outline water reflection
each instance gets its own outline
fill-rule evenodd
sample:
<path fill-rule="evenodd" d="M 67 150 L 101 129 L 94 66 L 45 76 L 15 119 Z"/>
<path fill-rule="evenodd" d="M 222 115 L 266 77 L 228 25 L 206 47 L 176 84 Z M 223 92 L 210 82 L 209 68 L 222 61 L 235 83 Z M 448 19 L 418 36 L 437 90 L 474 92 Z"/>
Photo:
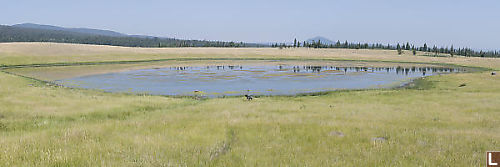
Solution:
<path fill-rule="evenodd" d="M 289 70 L 295 73 L 320 73 L 323 71 L 332 71 L 330 70 L 339 71 L 343 71 L 344 73 L 353 72 L 379 72 L 384 71 L 387 73 L 394 72 L 397 74 L 402 74 L 407 75 L 417 73 L 421 73 L 424 77 L 427 72 L 436 73 L 446 73 L 465 72 L 466 70 L 465 68 L 435 67 L 418 67 L 414 66 L 410 67 L 404 67 L 400 66 L 392 67 L 346 67 L 324 66 L 314 66 L 310 65 L 298 66 L 291 66 L 279 65 L 275 68 L 280 71 L 285 71 Z M 226 66 L 206 66 L 206 70 L 216 69 L 217 70 L 241 70 L 245 68 L 242 66 L 238 66 L 228 65 Z M 196 67 L 182 66 L 184 67 L 169 67 L 170 70 L 184 71 L 189 70 L 198 69 L 200 68 Z M 247 69 L 251 69 L 255 66 L 251 66 Z"/>
<path fill-rule="evenodd" d="M 422 66 L 365 67 L 356 66 L 352 67 L 320 65 L 292 65 L 288 64 L 278 65 L 222 65 L 200 66 L 175 66 L 163 68 L 146 69 L 115 73 L 104 74 L 73 78 L 57 81 L 65 86 L 98 89 L 114 92 L 126 92 L 145 93 L 163 95 L 193 95 L 201 94 L 212 97 L 249 94 L 260 95 L 285 95 L 343 89 L 385 88 L 402 85 L 418 77 L 447 73 L 463 72 L 467 69 L 435 66 L 426 67 Z"/>

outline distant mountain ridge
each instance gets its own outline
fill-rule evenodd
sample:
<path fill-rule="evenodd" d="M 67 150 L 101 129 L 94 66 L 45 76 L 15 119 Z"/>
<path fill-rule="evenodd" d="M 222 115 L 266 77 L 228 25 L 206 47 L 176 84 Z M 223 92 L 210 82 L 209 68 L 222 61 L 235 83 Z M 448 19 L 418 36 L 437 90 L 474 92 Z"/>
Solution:
<path fill-rule="evenodd" d="M 67 28 L 49 25 L 45 25 L 28 23 L 9 26 L 5 25 L 0 25 L 0 42 L 45 42 L 68 43 L 93 44 L 100 45 L 126 46 L 131 47 L 267 47 L 270 45 L 251 43 L 218 41 L 194 40 L 188 40 L 142 35 L 130 35 L 108 30 L 104 30 L 87 28 Z"/>
<path fill-rule="evenodd" d="M 319 39 L 322 44 L 327 44 L 327 45 L 331 44 L 335 44 L 335 42 L 327 38 L 320 36 L 316 36 L 318 37 L 311 38 L 305 41 L 309 42 L 307 43 L 311 43 L 314 42 L 312 41 L 317 42 Z"/>
<path fill-rule="evenodd" d="M 111 36 L 119 37 L 122 36 L 128 36 L 127 34 L 119 33 L 114 31 L 97 29 L 87 28 L 68 28 L 56 26 L 48 25 L 37 24 L 31 23 L 24 23 L 22 24 L 18 24 L 12 25 L 12 27 L 31 28 L 36 29 L 53 30 L 62 31 L 75 32 L 79 33 L 96 35 Z"/>

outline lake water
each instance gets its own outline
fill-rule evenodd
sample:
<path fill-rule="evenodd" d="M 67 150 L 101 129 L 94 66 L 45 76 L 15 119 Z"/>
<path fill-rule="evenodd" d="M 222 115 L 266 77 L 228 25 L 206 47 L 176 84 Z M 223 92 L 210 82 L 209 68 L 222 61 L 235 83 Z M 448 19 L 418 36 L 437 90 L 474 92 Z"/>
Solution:
<path fill-rule="evenodd" d="M 447 73 L 464 72 L 462 68 L 414 66 L 360 67 L 345 67 L 322 65 L 298 65 L 288 64 L 278 65 L 265 63 L 250 65 L 224 65 L 169 67 L 146 69 L 104 74 L 86 76 L 66 79 L 56 81 L 57 83 L 72 87 L 96 89 L 112 92 L 145 93 L 157 95 L 168 95 L 191 96 L 195 95 L 213 97 L 241 95 L 249 94 L 254 95 L 288 95 L 345 89 L 386 88 L 394 87 L 403 85 L 418 77 Z"/>

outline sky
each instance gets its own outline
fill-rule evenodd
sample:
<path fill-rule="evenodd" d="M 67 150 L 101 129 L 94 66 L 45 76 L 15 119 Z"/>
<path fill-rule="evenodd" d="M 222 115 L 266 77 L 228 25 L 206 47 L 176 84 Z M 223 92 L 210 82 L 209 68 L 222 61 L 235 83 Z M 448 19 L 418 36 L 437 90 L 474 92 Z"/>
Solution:
<path fill-rule="evenodd" d="M 470 47 L 475 49 L 500 50 L 500 0 L 313 0 L 174 0 L 83 0 L 79 1 L 67 0 L 0 0 L 0 24 L 5 25 L 24 23 L 33 23 L 53 25 L 67 27 L 82 27 L 111 30 L 128 34 L 134 34 L 191 39 L 255 42 L 263 43 L 270 42 L 289 42 L 296 38 L 301 41 L 317 36 L 322 36 L 333 40 L 375 43 L 387 43 L 408 42 L 420 45 L 424 43 L 441 46 Z"/>

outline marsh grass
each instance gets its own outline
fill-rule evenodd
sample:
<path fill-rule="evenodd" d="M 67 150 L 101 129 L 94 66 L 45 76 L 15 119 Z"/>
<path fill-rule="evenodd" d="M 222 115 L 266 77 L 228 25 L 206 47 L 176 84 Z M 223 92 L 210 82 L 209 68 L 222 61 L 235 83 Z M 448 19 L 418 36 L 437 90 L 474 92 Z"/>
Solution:
<path fill-rule="evenodd" d="M 500 150 L 500 130 L 498 126 L 500 119 L 500 78 L 487 72 L 480 72 L 430 76 L 404 88 L 325 92 L 313 95 L 295 96 L 261 96 L 249 102 L 242 97 L 232 97 L 208 99 L 178 98 L 159 96 L 122 94 L 60 87 L 36 79 L 0 72 L 0 166 L 450 166 L 476 166 L 484 164 L 484 153 L 488 150 Z M 500 65 L 494 63 L 483 67 L 499 69 Z M 343 137 L 330 134 L 341 132 Z M 385 138 L 374 142 L 373 138 Z"/>
<path fill-rule="evenodd" d="M 116 166 L 157 165 L 241 165 L 274 166 L 286 164 L 291 165 L 352 165 L 357 164 L 387 166 L 397 166 L 410 164 L 436 166 L 452 163 L 468 166 L 482 163 L 484 150 L 498 149 L 499 131 L 497 127 L 499 115 L 498 103 L 500 87 L 494 85 L 498 78 L 491 77 L 484 73 L 470 73 L 427 77 L 425 82 L 433 85 L 417 89 L 373 90 L 342 91 L 325 93 L 317 96 L 300 96 L 288 97 L 282 96 L 266 97 L 262 96 L 250 101 L 235 97 L 200 100 L 154 96 L 140 96 L 51 87 L 31 80 L 0 73 L 2 97 L 0 141 L 2 149 L 0 155 L 2 164 L 8 166 L 54 165 L 85 166 L 108 165 Z M 338 131 L 346 134 L 342 138 L 330 136 L 331 131 Z M 376 137 L 383 137 L 388 140 L 384 142 L 370 141 Z M 457 86 L 464 82 L 469 83 L 462 89 Z"/>

